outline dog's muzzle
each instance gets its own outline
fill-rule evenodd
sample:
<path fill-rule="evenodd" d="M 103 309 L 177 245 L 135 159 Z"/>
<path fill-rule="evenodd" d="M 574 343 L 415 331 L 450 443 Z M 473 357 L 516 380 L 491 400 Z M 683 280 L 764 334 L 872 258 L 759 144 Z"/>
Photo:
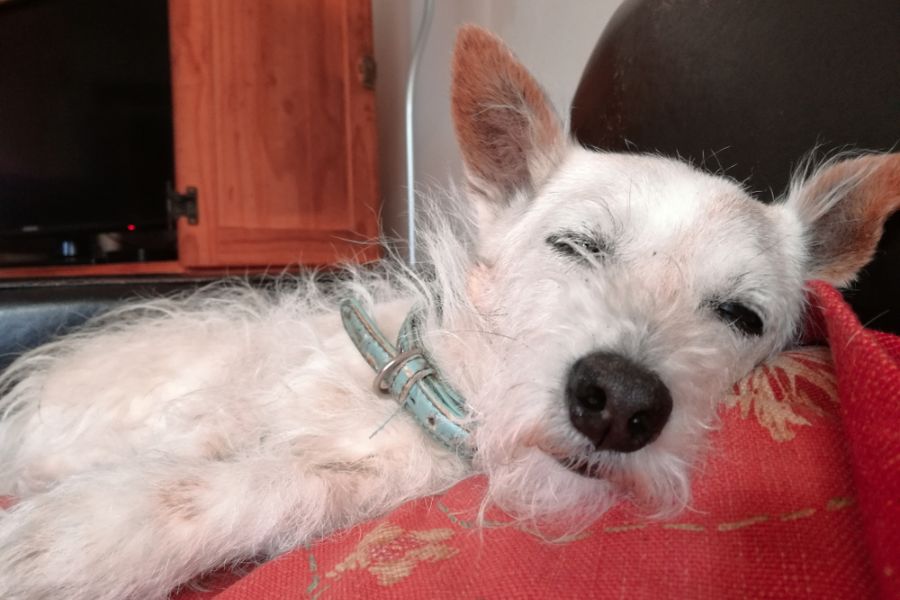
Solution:
<path fill-rule="evenodd" d="M 569 371 L 565 393 L 570 419 L 575 429 L 587 437 L 597 449 L 619 452 L 633 452 L 647 445 L 658 437 L 669 418 L 672 408 L 672 400 L 668 389 L 658 375 L 629 359 L 614 353 L 598 351 L 584 356 L 577 361 Z"/>

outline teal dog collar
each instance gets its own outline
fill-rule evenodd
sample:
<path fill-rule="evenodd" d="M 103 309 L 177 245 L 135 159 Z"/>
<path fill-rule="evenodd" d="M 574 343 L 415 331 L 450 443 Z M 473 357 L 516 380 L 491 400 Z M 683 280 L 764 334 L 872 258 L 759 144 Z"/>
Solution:
<path fill-rule="evenodd" d="M 418 422 L 437 439 L 452 450 L 465 457 L 471 457 L 473 450 L 470 433 L 465 426 L 469 416 L 463 400 L 440 376 L 423 346 L 420 339 L 421 311 L 413 309 L 406 318 L 400 330 L 396 347 L 388 341 L 371 318 L 355 300 L 348 299 L 341 303 L 340 310 L 343 326 L 359 352 L 376 373 L 373 385 L 377 393 L 391 395 L 399 404 L 412 413 Z"/>

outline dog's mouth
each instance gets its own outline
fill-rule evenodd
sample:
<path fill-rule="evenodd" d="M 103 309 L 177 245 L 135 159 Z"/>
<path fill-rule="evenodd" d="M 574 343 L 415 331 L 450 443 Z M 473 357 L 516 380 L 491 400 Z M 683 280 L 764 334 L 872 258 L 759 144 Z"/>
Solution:
<path fill-rule="evenodd" d="M 572 448 L 563 448 L 554 443 L 538 430 L 525 437 L 522 445 L 526 448 L 534 449 L 551 458 L 563 467 L 573 473 L 586 478 L 606 479 L 609 467 L 590 459 L 584 452 L 572 453 Z"/>
<path fill-rule="evenodd" d="M 553 456 L 557 461 L 560 464 L 570 471 L 581 476 L 589 478 L 603 478 L 602 470 L 599 465 L 592 464 L 584 459 L 571 457 L 562 458 Z"/>
<path fill-rule="evenodd" d="M 604 470 L 602 466 L 591 461 L 582 455 L 575 456 L 549 447 L 545 444 L 538 443 L 530 446 L 553 459 L 559 464 L 568 470 L 583 477 L 600 479 L 604 478 Z"/>

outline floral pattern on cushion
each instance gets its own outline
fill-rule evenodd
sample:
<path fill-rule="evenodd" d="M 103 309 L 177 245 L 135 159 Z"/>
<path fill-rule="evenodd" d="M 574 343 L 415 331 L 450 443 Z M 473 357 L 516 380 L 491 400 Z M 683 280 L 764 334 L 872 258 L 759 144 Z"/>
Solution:
<path fill-rule="evenodd" d="M 384 520 L 363 537 L 349 555 L 323 575 L 325 580 L 335 580 L 353 570 L 364 570 L 371 574 L 380 585 L 386 586 L 391 585 L 409 576 L 415 567 L 422 562 L 432 563 L 450 558 L 459 553 L 458 549 L 444 543 L 454 535 L 453 529 L 441 528 L 422 530 L 407 530 L 397 525 Z"/>
<path fill-rule="evenodd" d="M 739 407 L 742 418 L 746 419 L 752 412 L 761 426 L 765 427 L 776 442 L 790 441 L 796 436 L 794 428 L 811 425 L 811 421 L 802 414 L 807 413 L 819 418 L 826 414 L 827 407 L 823 408 L 822 402 L 837 402 L 837 389 L 830 352 L 826 347 L 815 347 L 801 350 L 786 351 L 767 363 L 760 366 L 733 387 L 732 394 L 724 400 L 727 407 Z"/>

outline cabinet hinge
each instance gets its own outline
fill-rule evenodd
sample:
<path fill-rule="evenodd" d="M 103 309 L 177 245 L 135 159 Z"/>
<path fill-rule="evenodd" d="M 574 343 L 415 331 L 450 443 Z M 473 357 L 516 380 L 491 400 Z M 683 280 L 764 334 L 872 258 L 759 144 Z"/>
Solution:
<path fill-rule="evenodd" d="M 361 84 L 367 89 L 374 89 L 377 76 L 377 66 L 374 57 L 370 55 L 365 55 L 359 60 L 358 68 Z"/>
<path fill-rule="evenodd" d="M 198 224 L 198 191 L 196 187 L 187 187 L 183 194 L 176 191 L 171 182 L 167 182 L 166 198 L 168 215 L 171 223 L 175 224 L 181 216 L 186 217 L 189 224 L 194 225 Z"/>

